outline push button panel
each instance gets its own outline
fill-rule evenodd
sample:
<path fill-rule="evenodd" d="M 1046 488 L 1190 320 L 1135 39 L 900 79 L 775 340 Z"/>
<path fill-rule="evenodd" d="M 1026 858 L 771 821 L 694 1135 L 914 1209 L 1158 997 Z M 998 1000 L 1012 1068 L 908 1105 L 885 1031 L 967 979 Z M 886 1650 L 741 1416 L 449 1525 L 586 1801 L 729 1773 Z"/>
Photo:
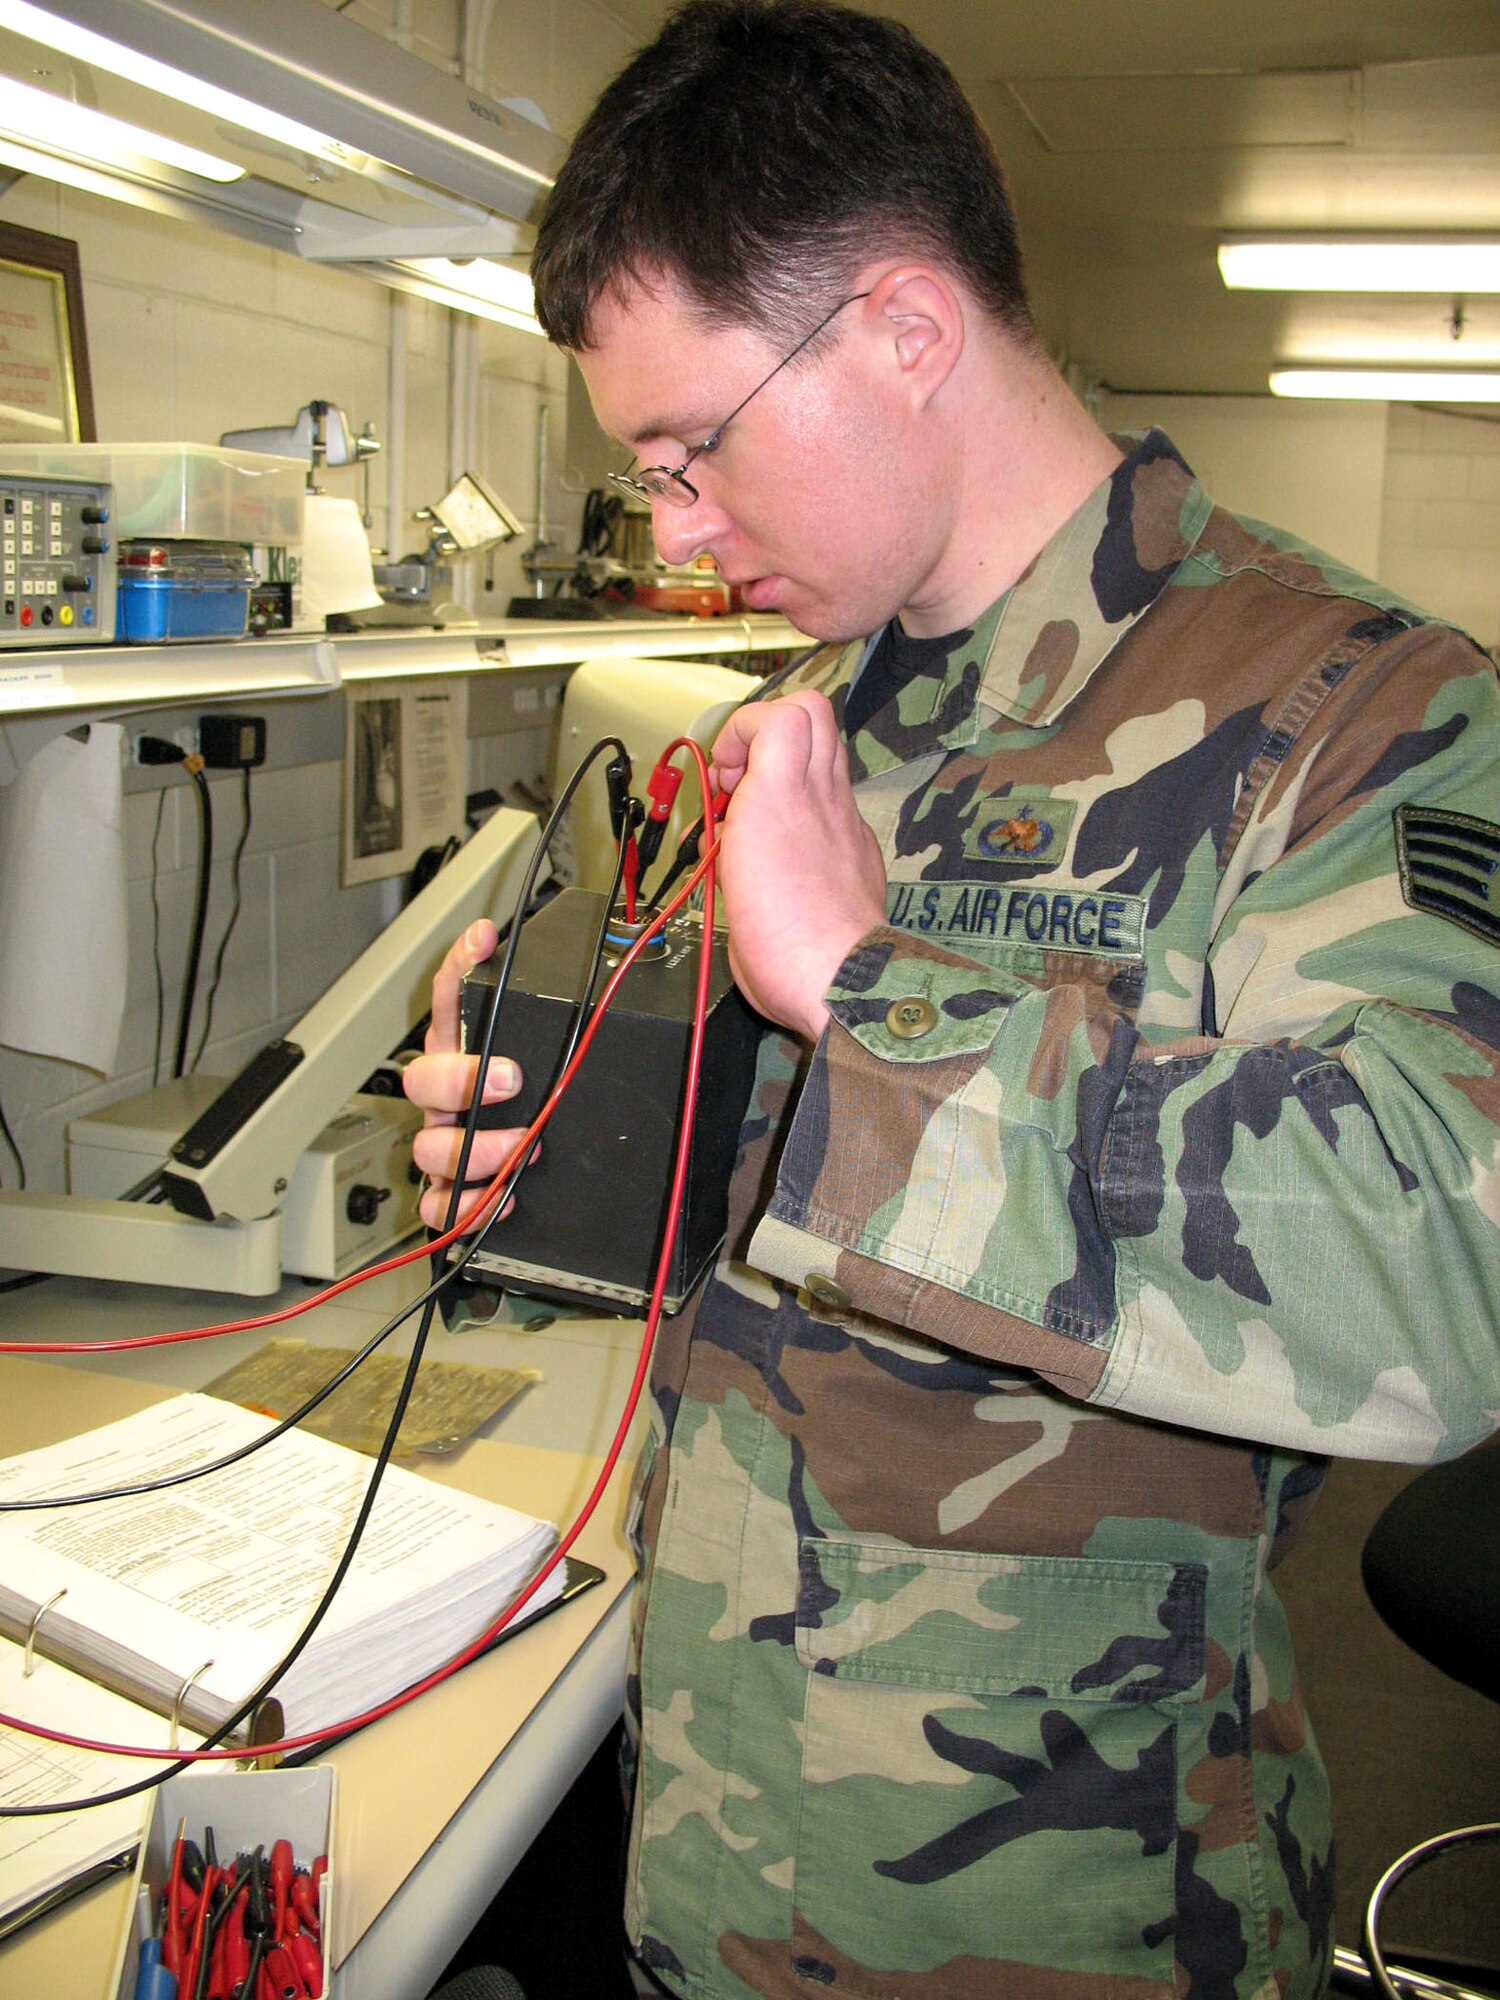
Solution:
<path fill-rule="evenodd" d="M 0 647 L 28 647 L 115 639 L 117 560 L 112 487 L 98 482 L 34 478 L 8 474 L 0 467 Z"/>

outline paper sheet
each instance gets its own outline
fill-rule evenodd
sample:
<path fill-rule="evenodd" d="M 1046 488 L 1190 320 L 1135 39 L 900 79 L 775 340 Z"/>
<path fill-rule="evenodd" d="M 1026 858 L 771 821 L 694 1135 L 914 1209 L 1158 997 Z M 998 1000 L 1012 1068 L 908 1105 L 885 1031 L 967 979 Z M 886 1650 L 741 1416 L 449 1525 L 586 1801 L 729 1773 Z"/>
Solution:
<path fill-rule="evenodd" d="M 12 1632 L 62 1588 L 67 1596 L 46 1614 L 52 1651 L 159 1702 L 192 1681 L 184 1712 L 198 1720 L 220 1720 L 272 1670 L 301 1631 L 341 1553 L 370 1476 L 367 1459 L 295 1430 L 222 1471 L 156 1492 L 79 1506 L 10 1513 L 0 1517 L 0 1616 Z M 412 1683 L 453 1655 L 497 1615 L 557 1538 L 550 1524 L 389 1467 L 357 1554 L 315 1639 L 275 1686 L 292 1733 L 331 1727 Z M 268 1419 L 205 1396 L 187 1394 L 60 1444 L 0 1461 L 0 1496 L 9 1499 L 101 1491 L 216 1460 L 271 1429 Z M 559 1569 L 538 1600 L 561 1591 Z"/>
<path fill-rule="evenodd" d="M 20 1818 L 0 1816 L 0 1917 L 78 1875 L 93 1863 L 129 1849 L 138 1842 L 153 1799 L 149 1793 L 108 1806 L 70 1813 Z M 0 1710 L 96 1740 L 135 1744 L 167 1743 L 167 1724 L 93 1684 L 38 1657 L 28 1678 L 23 1675 L 23 1648 L 0 1640 Z M 0 1726 L 0 1807 L 87 1798 L 138 1780 L 159 1768 L 151 1763 L 76 1750 Z"/>
<path fill-rule="evenodd" d="M 341 878 L 344 887 L 409 872 L 424 850 L 463 836 L 467 762 L 468 688 L 461 677 L 393 678 L 353 684 L 347 689 Z"/>
<path fill-rule="evenodd" d="M 370 547 L 355 500 L 310 492 L 305 503 L 301 596 L 303 618 L 320 628 L 329 614 L 378 607 L 382 602 L 374 582 Z"/>
<path fill-rule="evenodd" d="M 128 963 L 120 724 L 94 722 L 84 743 L 65 733 L 41 747 L 12 783 L 0 790 L 0 1041 L 32 1054 L 69 1061 L 110 1075 L 114 1068 L 124 1014 Z"/>

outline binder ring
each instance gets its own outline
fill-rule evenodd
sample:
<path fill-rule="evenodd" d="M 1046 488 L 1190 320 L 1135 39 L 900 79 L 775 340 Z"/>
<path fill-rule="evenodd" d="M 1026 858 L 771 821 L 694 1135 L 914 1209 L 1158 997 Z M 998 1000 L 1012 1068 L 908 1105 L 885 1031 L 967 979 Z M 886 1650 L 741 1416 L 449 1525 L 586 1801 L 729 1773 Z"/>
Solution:
<path fill-rule="evenodd" d="M 195 1683 L 216 1663 L 210 1657 L 180 1683 L 174 1698 L 169 1724 L 169 1749 L 174 1752 L 179 1748 L 179 1735 L 182 1709 L 185 1699 Z"/>
<path fill-rule="evenodd" d="M 37 1608 L 29 1623 L 23 1656 L 23 1678 L 30 1678 L 34 1670 L 34 1650 L 36 1634 L 42 1619 L 67 1593 L 67 1587 L 62 1587 L 51 1598 Z"/>

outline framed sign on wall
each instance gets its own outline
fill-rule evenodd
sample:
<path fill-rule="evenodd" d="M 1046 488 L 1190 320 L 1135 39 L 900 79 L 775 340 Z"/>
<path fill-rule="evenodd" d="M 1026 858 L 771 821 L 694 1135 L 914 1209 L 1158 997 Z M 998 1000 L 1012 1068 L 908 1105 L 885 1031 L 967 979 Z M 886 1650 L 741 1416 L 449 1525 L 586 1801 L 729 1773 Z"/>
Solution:
<path fill-rule="evenodd" d="M 0 222 L 0 443 L 48 444 L 97 441 L 78 252 L 73 241 Z"/>

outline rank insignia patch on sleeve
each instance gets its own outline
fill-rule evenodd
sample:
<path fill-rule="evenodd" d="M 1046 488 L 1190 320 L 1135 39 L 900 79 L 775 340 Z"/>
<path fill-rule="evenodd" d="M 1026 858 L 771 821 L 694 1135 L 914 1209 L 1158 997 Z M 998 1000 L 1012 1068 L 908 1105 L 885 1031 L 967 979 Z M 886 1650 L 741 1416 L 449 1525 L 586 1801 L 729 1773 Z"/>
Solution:
<path fill-rule="evenodd" d="M 1404 898 L 1409 905 L 1450 920 L 1495 945 L 1500 945 L 1500 826 L 1473 816 L 1404 804 L 1394 814 L 1398 864 Z"/>

